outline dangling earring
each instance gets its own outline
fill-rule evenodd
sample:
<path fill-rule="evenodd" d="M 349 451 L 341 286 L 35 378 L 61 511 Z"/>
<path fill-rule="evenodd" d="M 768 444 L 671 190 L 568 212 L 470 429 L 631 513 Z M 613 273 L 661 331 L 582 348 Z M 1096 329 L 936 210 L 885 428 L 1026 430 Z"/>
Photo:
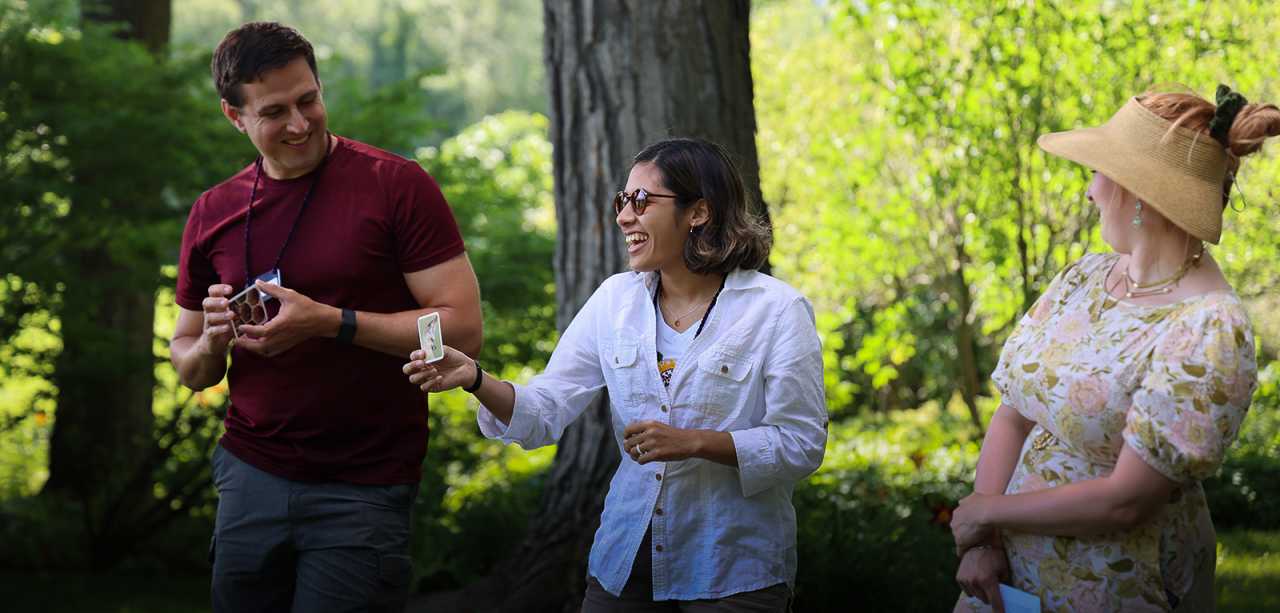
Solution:
<path fill-rule="evenodd" d="M 1137 200 L 1135 205 L 1136 213 L 1131 222 L 1134 227 L 1137 228 L 1142 226 L 1142 216 L 1141 218 L 1143 202 Z"/>

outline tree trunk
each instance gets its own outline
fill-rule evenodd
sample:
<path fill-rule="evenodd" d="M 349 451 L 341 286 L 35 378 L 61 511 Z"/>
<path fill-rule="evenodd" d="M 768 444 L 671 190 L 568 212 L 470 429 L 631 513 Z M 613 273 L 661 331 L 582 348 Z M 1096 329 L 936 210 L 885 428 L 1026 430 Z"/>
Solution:
<path fill-rule="evenodd" d="M 126 26 L 119 34 L 122 39 L 140 41 L 153 53 L 160 53 L 169 44 L 171 29 L 171 0 L 82 0 L 82 20 L 103 23 L 120 23 Z"/>
<path fill-rule="evenodd" d="M 94 545 L 135 507 L 150 501 L 150 482 L 134 486 L 135 491 L 121 491 L 154 444 L 152 402 L 155 381 L 154 322 L 158 262 L 122 255 L 100 240 L 86 244 L 80 252 L 66 255 L 77 278 L 67 279 L 60 312 L 62 343 L 53 378 L 59 395 L 49 453 L 49 476 L 42 493 L 83 504 L 89 556 L 95 567 L 113 562 L 113 554 Z M 169 41 L 170 0 L 115 1 L 86 3 L 81 7 L 85 20 L 127 24 L 121 35 L 143 41 L 153 52 L 161 53 Z M 93 176 L 81 176 L 77 180 L 91 184 Z M 112 203 L 125 208 L 130 203 Z"/>
<path fill-rule="evenodd" d="M 558 241 L 554 264 L 558 298 L 558 325 L 562 330 L 605 278 L 626 268 L 625 249 L 610 202 L 625 182 L 634 154 L 653 141 L 672 136 L 702 137 L 720 143 L 731 153 L 744 177 L 748 193 L 762 211 L 749 54 L 749 0 L 545 0 L 545 59 L 549 84 Z M 540 506 L 522 543 L 494 575 L 458 593 L 418 599 L 410 610 L 539 611 L 577 611 L 585 588 L 586 556 L 598 526 L 605 493 L 619 458 L 604 397 L 567 430 L 560 442 Z"/>

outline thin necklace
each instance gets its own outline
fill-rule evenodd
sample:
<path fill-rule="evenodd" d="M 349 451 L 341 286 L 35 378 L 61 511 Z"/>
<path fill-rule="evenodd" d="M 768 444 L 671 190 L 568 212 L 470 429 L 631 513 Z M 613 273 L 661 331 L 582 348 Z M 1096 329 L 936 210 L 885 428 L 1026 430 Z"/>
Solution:
<path fill-rule="evenodd" d="M 710 298 L 707 310 L 704 314 L 700 325 L 695 337 L 699 334 L 706 323 L 707 317 L 724 287 L 727 278 L 727 274 L 722 280 L 715 294 Z M 666 312 L 660 301 L 662 290 L 661 276 L 659 276 L 656 290 L 654 294 L 654 303 L 665 316 Z M 678 327 L 682 319 L 697 310 L 705 302 L 709 301 L 699 301 L 692 310 L 691 309 L 674 320 L 673 326 Z"/>
<path fill-rule="evenodd" d="M 1186 261 L 1182 265 L 1174 274 L 1164 279 L 1144 284 L 1138 282 L 1132 277 L 1127 263 L 1124 270 L 1123 279 L 1125 287 L 1125 298 L 1129 299 L 1168 294 L 1172 292 L 1189 272 L 1198 266 L 1204 253 L 1204 248 L 1202 243 L 1200 251 Z"/>
<path fill-rule="evenodd" d="M 710 298 L 700 301 L 692 308 L 673 320 L 673 327 L 679 328 L 682 319 L 701 307 L 705 304 L 710 302 Z M 663 314 L 669 315 L 665 307 L 660 302 L 659 306 L 663 308 Z"/>
<path fill-rule="evenodd" d="M 706 325 L 712 311 L 716 305 L 720 294 L 721 294 L 727 281 L 727 274 L 722 279 L 720 284 L 716 292 L 713 296 L 694 335 L 695 339 L 699 336 Z M 659 298 L 661 291 L 661 278 L 659 275 L 657 283 L 657 287 L 654 293 L 653 300 L 654 304 L 661 310 L 661 306 L 659 302 Z M 657 359 L 660 363 L 663 359 L 663 353 L 659 350 L 656 354 Z"/>
<path fill-rule="evenodd" d="M 699 301 L 690 309 L 679 316 L 674 318 L 673 323 L 673 327 L 678 328 L 680 325 L 682 319 L 693 313 L 705 304 L 709 304 L 715 297 L 714 293 L 712 297 Z M 666 309 L 659 298 L 659 306 L 662 310 L 664 315 L 669 315 Z M 661 292 L 661 286 L 659 285 L 658 291 Z M 719 290 L 715 293 L 718 294 Z"/>

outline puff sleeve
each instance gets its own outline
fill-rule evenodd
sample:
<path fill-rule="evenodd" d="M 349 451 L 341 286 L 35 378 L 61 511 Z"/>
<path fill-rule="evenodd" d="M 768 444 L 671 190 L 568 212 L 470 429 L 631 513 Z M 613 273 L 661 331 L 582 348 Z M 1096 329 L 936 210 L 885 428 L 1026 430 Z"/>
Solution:
<path fill-rule="evenodd" d="M 1242 306 L 1233 298 L 1225 296 L 1207 304 L 1198 305 L 1195 311 L 1182 314 L 1157 341 L 1146 373 L 1134 394 L 1123 434 L 1124 441 L 1149 465 L 1175 482 L 1184 483 L 1202 480 L 1212 475 L 1221 463 L 1228 448 L 1235 440 L 1257 384 L 1257 367 L 1251 327 Z"/>

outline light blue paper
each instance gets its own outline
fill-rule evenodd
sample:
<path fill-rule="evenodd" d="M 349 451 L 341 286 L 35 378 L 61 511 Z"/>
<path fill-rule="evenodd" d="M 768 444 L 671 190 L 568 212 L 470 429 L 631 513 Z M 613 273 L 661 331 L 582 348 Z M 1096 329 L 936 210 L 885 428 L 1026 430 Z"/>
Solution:
<path fill-rule="evenodd" d="M 1041 613 L 1040 599 L 1036 596 L 1029 593 L 1012 587 L 1002 583 L 999 585 L 999 589 L 1005 613 Z"/>

